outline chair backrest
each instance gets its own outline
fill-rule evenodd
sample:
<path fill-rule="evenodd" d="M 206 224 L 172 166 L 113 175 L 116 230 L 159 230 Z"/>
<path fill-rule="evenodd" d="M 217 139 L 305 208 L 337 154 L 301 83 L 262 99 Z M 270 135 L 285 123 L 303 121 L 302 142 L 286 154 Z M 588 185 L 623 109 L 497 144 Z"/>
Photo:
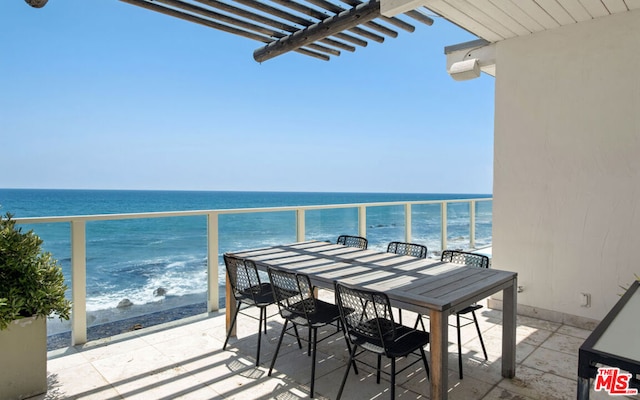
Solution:
<path fill-rule="evenodd" d="M 441 257 L 441 261 L 451 262 L 459 264 L 465 264 L 471 266 L 485 268 L 489 268 L 489 258 L 484 255 L 460 251 L 454 250 L 443 250 Z"/>
<path fill-rule="evenodd" d="M 316 313 L 316 302 L 313 293 L 313 287 L 307 275 L 277 268 L 269 268 L 268 272 L 271 283 L 273 289 L 274 297 L 278 305 L 281 316 L 286 319 L 297 317 L 302 317 L 308 320 L 310 314 Z"/>
<path fill-rule="evenodd" d="M 365 237 L 346 235 L 340 235 L 337 240 L 337 244 L 341 244 L 346 246 L 359 248 L 363 249 L 367 249 L 368 241 Z"/>
<path fill-rule="evenodd" d="M 234 293 L 234 297 L 237 299 L 241 297 L 253 297 L 260 294 L 263 289 L 261 283 L 257 268 L 254 262 L 250 260 L 224 254 L 223 256 L 226 270 L 227 277 Z"/>
<path fill-rule="evenodd" d="M 413 243 L 399 242 L 390 242 L 387 249 L 387 253 L 391 253 L 411 256 L 419 258 L 427 258 L 427 247 L 423 245 Z"/>
<path fill-rule="evenodd" d="M 368 290 L 356 286 L 338 282 L 334 282 L 336 301 L 343 321 L 351 341 L 358 344 L 367 343 L 380 348 L 378 350 L 367 345 L 367 349 L 386 354 L 386 343 L 392 343 L 396 336 L 395 326 L 389 300 L 385 293 Z"/>

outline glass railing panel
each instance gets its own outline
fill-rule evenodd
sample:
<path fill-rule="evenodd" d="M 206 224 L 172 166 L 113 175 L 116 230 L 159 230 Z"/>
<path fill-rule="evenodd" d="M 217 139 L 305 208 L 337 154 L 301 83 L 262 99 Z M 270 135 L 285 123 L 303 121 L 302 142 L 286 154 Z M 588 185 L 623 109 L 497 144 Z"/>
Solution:
<path fill-rule="evenodd" d="M 207 277 L 207 242 L 206 219 L 203 215 L 183 217 L 97 221 L 87 221 L 86 232 L 87 282 L 86 286 L 87 338 L 91 340 L 150 326 L 206 311 Z"/>
<path fill-rule="evenodd" d="M 386 251 L 389 242 L 394 241 L 405 241 L 405 209 L 404 205 L 396 205 L 392 206 L 376 206 L 367 208 L 367 219 L 366 223 L 367 229 L 368 248 L 381 251 Z"/>
<path fill-rule="evenodd" d="M 232 214 L 222 214 L 219 218 L 219 238 L 218 277 L 221 308 L 225 306 L 225 291 L 226 273 L 223 256 L 224 253 L 248 249 L 266 247 L 286 243 L 292 243 L 296 241 L 296 216 L 294 211 L 279 211 L 275 212 L 263 212 Z M 263 279 L 268 279 L 265 272 L 261 271 Z"/>
<path fill-rule="evenodd" d="M 447 203 L 447 249 L 458 249 L 462 250 L 469 249 L 470 245 L 470 203 L 466 202 L 455 202 L 451 203 Z"/>
<path fill-rule="evenodd" d="M 332 243 L 336 242 L 338 236 L 342 234 L 354 235 L 358 235 L 358 208 L 329 208 L 331 209 L 311 210 L 305 210 L 305 229 L 306 233 L 305 238 L 308 240 L 315 240 L 328 241 Z"/>
<path fill-rule="evenodd" d="M 222 266 L 223 264 L 222 254 L 226 252 L 255 248 L 266 247 L 284 243 L 288 243 L 295 242 L 296 236 L 295 211 L 278 211 L 276 212 L 259 212 L 232 214 L 223 214 L 219 216 L 219 240 L 220 260 Z"/>
<path fill-rule="evenodd" d="M 490 246 L 492 243 L 492 199 L 487 201 L 476 201 L 475 221 L 476 225 L 475 231 L 476 233 L 476 248 Z"/>
<path fill-rule="evenodd" d="M 412 216 L 412 242 L 427 245 L 429 257 L 434 257 L 438 258 L 441 250 L 441 232 L 442 224 L 441 203 L 433 204 L 415 204 L 411 206 Z"/>

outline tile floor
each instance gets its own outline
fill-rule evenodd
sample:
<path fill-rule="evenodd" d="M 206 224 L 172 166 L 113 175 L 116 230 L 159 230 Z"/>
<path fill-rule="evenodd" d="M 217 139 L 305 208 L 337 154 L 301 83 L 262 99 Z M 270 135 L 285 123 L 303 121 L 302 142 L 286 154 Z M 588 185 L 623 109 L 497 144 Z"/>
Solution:
<path fill-rule="evenodd" d="M 223 311 L 128 333 L 74 347 L 51 351 L 48 356 L 49 392 L 32 399 L 239 399 L 273 399 L 288 400 L 309 398 L 310 360 L 306 355 L 306 346 L 300 351 L 293 338 L 285 337 L 272 377 L 266 376 L 282 325 L 279 315 L 269 319 L 267 336 L 263 336 L 260 366 L 255 367 L 256 333 L 257 321 L 240 315 L 237 339 L 232 338 L 226 351 L 222 350 L 225 334 L 225 317 Z M 464 380 L 458 378 L 457 350 L 455 328 L 450 328 L 449 385 L 449 399 L 471 400 L 526 399 L 576 399 L 577 350 L 590 332 L 585 330 L 537 319 L 519 316 L 517 332 L 517 371 L 515 379 L 501 378 L 501 341 L 500 311 L 483 308 L 478 314 L 490 360 L 485 360 L 473 326 L 462 328 Z M 348 357 L 344 338 L 337 336 L 319 345 L 315 390 L 317 399 L 334 399 L 337 394 Z M 362 366 L 359 376 L 351 372 L 342 399 L 388 399 L 389 380 L 376 384 L 373 371 Z M 429 399 L 429 384 L 419 362 L 398 377 L 396 395 L 397 399 Z M 610 397 L 592 391 L 592 399 L 604 399 Z M 409 312 L 403 312 L 404 321 L 413 320 Z"/>

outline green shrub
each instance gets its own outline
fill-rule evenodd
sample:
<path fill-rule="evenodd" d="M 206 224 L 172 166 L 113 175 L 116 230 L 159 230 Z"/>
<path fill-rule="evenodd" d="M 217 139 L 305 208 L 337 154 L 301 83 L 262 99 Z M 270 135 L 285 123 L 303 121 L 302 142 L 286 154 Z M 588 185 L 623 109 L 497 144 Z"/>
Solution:
<path fill-rule="evenodd" d="M 66 286 L 61 268 L 51 254 L 41 250 L 42 240 L 31 230 L 23 234 L 21 227 L 17 229 L 11 214 L 7 213 L 5 217 L 0 215 L 0 330 L 6 329 L 9 323 L 14 320 L 33 316 L 42 317 L 51 317 L 56 314 L 61 319 L 69 319 L 71 304 L 65 297 Z"/>

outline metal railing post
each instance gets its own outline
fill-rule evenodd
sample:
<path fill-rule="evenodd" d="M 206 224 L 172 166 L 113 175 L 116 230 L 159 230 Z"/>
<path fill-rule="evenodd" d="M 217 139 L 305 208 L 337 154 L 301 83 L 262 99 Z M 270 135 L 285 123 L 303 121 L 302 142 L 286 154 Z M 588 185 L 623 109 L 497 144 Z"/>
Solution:
<path fill-rule="evenodd" d="M 296 212 L 296 241 L 299 242 L 305 241 L 305 210 L 303 209 L 297 209 Z"/>
<path fill-rule="evenodd" d="M 410 203 L 406 203 L 404 207 L 405 209 L 405 241 L 410 243 L 412 240 L 412 217 L 411 212 L 412 212 Z"/>
<path fill-rule="evenodd" d="M 469 205 L 470 209 L 469 211 L 470 215 L 470 247 L 471 249 L 475 249 L 475 230 L 476 232 L 475 222 L 476 204 L 475 200 L 471 200 Z"/>
<path fill-rule="evenodd" d="M 218 213 L 213 212 L 207 214 L 207 229 L 208 253 L 207 257 L 208 273 L 208 302 L 207 306 L 208 312 L 217 311 L 219 308 L 219 284 L 218 280 L 219 270 L 219 236 Z"/>
<path fill-rule="evenodd" d="M 441 249 L 442 251 L 447 249 L 447 203 L 448 202 L 444 201 L 441 204 Z"/>
<path fill-rule="evenodd" d="M 359 206 L 358 209 L 358 228 L 359 236 L 366 237 L 366 227 L 367 223 L 366 218 L 366 206 Z"/>
<path fill-rule="evenodd" d="M 86 223 L 82 220 L 71 220 L 71 269 L 72 303 L 71 327 L 72 331 L 71 346 L 87 343 L 86 301 Z"/>

